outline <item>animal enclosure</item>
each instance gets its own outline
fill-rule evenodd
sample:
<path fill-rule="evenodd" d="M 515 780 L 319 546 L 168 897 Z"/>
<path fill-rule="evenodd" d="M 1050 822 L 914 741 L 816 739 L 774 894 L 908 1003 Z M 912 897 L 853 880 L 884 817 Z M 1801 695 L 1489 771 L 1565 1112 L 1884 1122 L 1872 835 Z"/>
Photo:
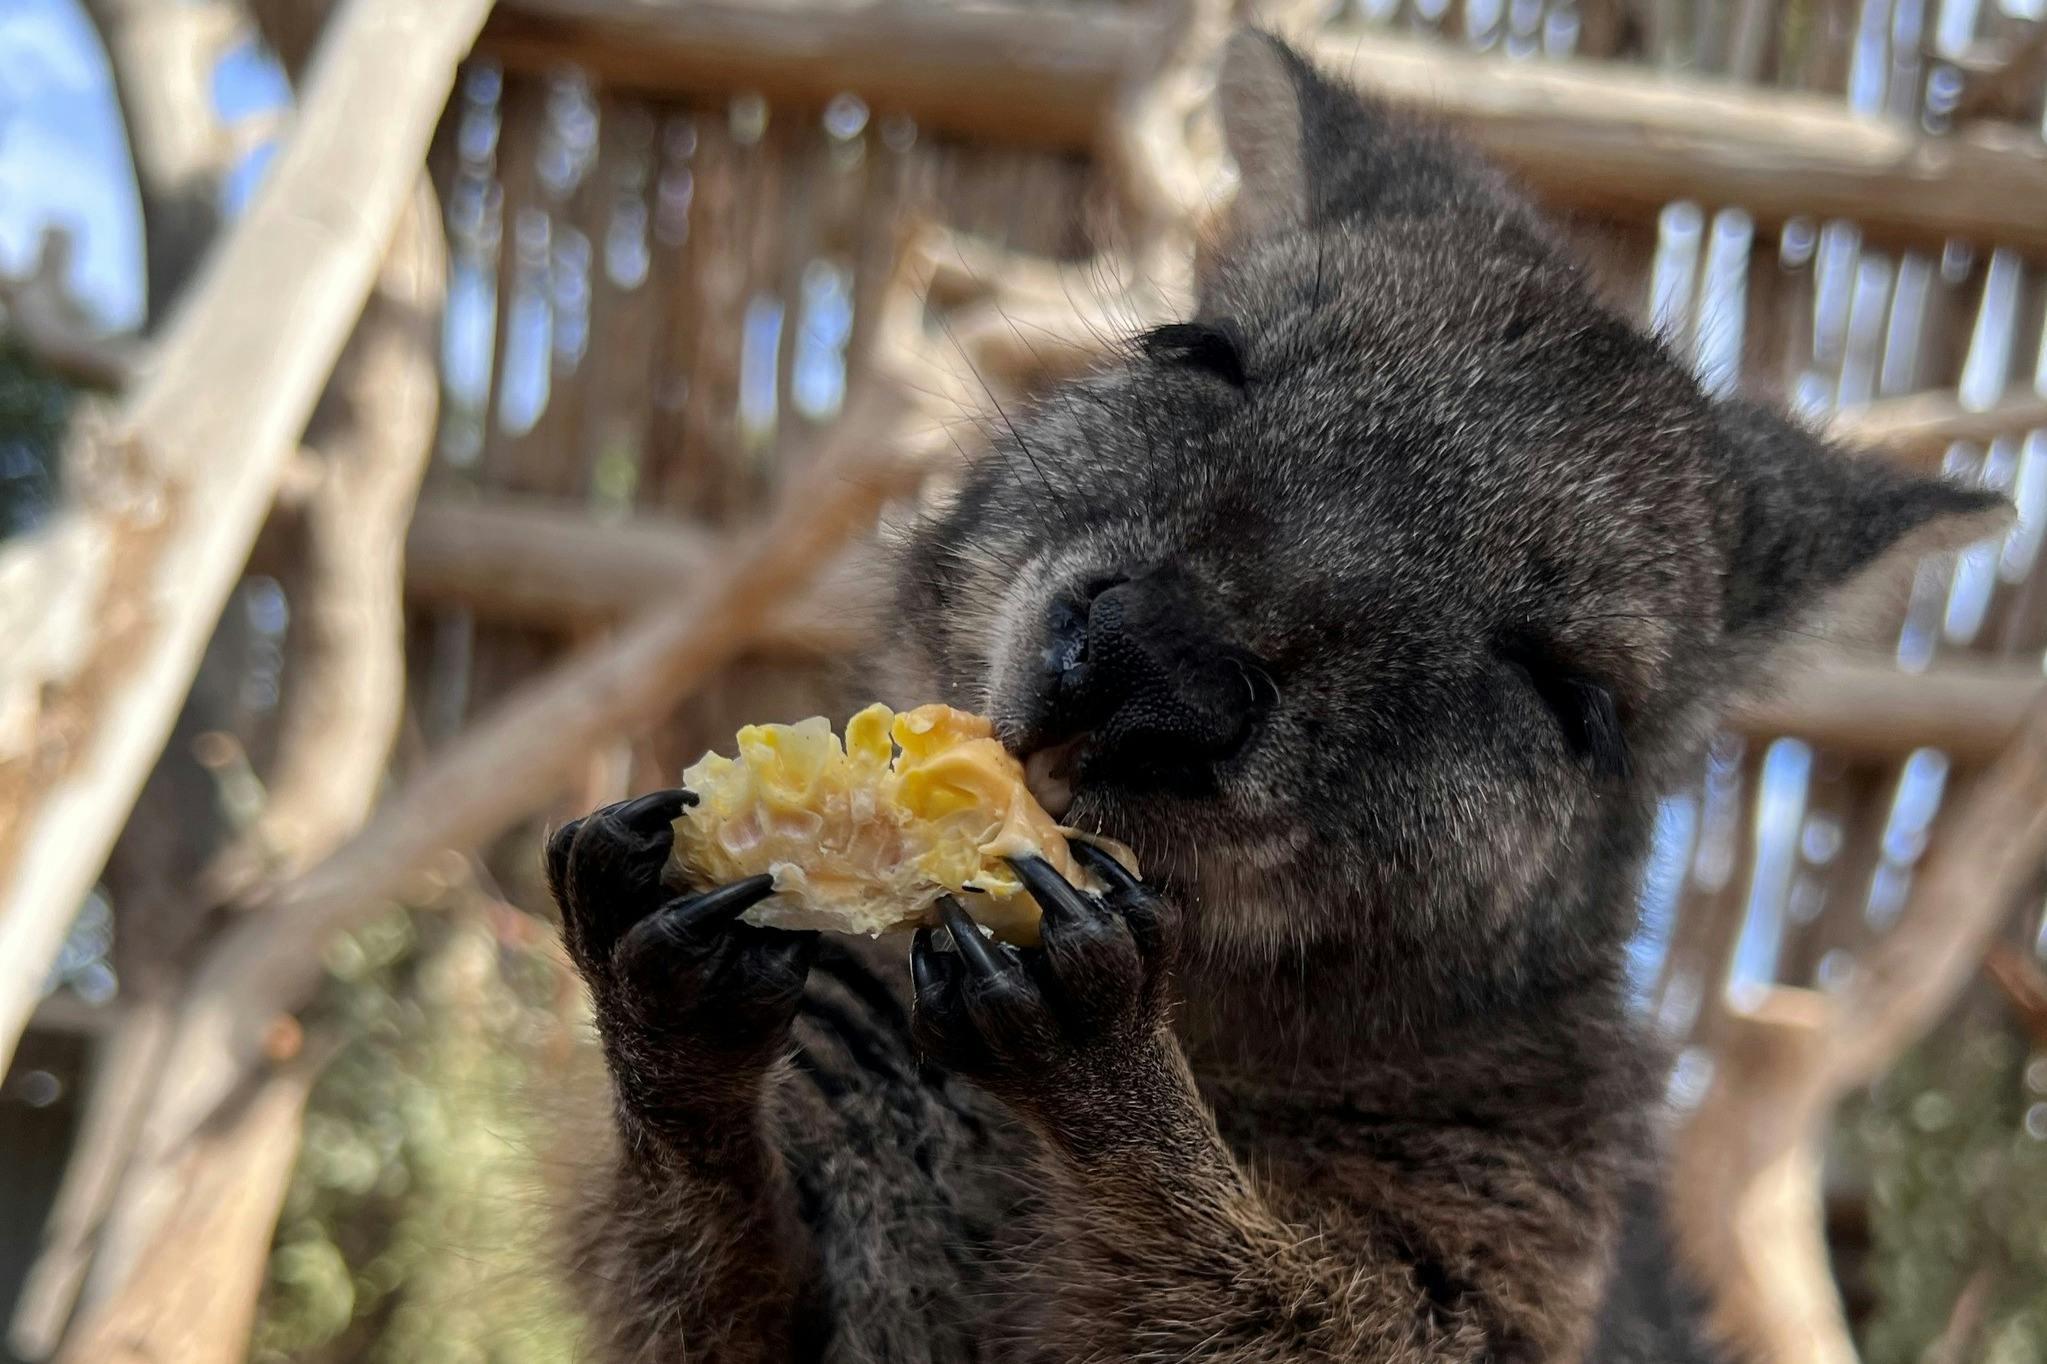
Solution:
<path fill-rule="evenodd" d="M 1204 108 L 1228 5 L 666 5 L 647 0 L 340 1 L 262 0 L 248 10 L 299 85 L 298 113 L 262 196 L 229 223 L 144 338 L 86 335 L 30 306 L 47 280 L 0 281 L 7 324 L 30 355 L 101 393 L 73 422 L 57 510 L 0 550 L 0 607 L 21 646 L 0 673 L 0 1012 L 15 1071 L 62 1079 L 64 1122 L 10 1112 L 0 1140 L 54 1160 L 9 1337 L 21 1358 L 240 1359 L 263 1286 L 289 1300 L 273 1229 L 312 1216 L 293 1161 L 322 1159 L 318 1068 L 360 1035 L 348 987 L 405 992 L 366 966 L 394 904 L 476 927 L 491 984 L 436 997 L 457 1018 L 511 978 L 543 1078 L 565 1070 L 579 1006 L 548 940 L 534 851 L 546 824 L 658 785 L 741 722 L 846 712 L 862 696 L 845 660 L 890 624 L 873 561 L 874 522 L 907 516 L 1004 412 L 1188 305 L 1192 261 L 1228 175 Z M 1677 1044 L 1673 1193 L 1690 1251 L 1723 1296 L 1723 1326 L 1771 1361 L 1983 1357 L 2047 1345 L 2038 1183 L 2047 1161 L 2046 987 L 2041 869 L 2047 852 L 2047 347 L 2047 23 L 2022 0 L 1365 0 L 1249 9 L 1336 73 L 1468 131 L 1564 221 L 1611 300 L 1659 332 L 1711 391 L 1769 394 L 1856 444 L 2010 494 L 2020 517 L 2003 539 L 1929 560 L 1854 641 L 1824 640 L 1715 742 L 1695 784 L 1663 805 L 1633 961 L 1641 1006 Z M 1885 1281 L 1931 1201 L 1954 1197 L 2010 1244 L 1950 1280 Z M 1995 1161 L 1925 1154 L 1944 1055 L 2001 1088 Z M 321 1339 L 266 1325 L 269 1357 L 353 1358 L 378 1328 L 346 1310 Z M 101 26 L 132 125 L 158 76 Z M 165 224 L 168 180 L 135 138 L 144 213 Z M 105 1000 L 74 987 L 96 963 L 120 983 Z"/>

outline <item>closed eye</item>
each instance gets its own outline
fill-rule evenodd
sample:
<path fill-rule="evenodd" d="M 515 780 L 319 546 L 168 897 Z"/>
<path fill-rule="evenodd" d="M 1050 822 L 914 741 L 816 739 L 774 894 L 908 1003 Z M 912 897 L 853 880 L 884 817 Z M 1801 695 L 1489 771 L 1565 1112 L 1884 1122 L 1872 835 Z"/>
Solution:
<path fill-rule="evenodd" d="M 1141 335 L 1137 342 L 1139 350 L 1153 360 L 1209 374 L 1240 390 L 1249 382 L 1240 335 L 1234 323 L 1225 319 L 1217 321 L 1168 324 L 1156 327 Z"/>
<path fill-rule="evenodd" d="M 1524 632 L 1511 632 L 1500 641 L 1496 650 L 1503 661 L 1521 674 L 1555 720 L 1568 750 L 1598 777 L 1615 780 L 1625 779 L 1631 771 L 1630 755 L 1616 701 L 1610 689 L 1595 678 L 1563 661 L 1545 638 Z"/>

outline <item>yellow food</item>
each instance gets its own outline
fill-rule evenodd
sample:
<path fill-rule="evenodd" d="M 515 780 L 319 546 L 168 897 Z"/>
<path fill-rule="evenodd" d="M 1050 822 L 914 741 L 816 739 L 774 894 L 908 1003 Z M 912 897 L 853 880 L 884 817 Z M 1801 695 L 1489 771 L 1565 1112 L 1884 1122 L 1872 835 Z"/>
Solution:
<path fill-rule="evenodd" d="M 775 876 L 776 895 L 747 913 L 747 921 L 763 925 L 878 934 L 930 921 L 938 897 L 953 893 L 979 924 L 1006 940 L 1027 946 L 1038 941 L 1039 908 L 1003 859 L 1035 852 L 1078 887 L 1098 888 L 1071 856 L 1066 834 L 1026 789 L 1022 766 L 998 743 L 986 718 L 937 704 L 899 713 L 877 703 L 851 717 L 842 743 L 822 716 L 791 725 L 747 726 L 737 736 L 738 757 L 708 754 L 684 772 L 682 782 L 700 801 L 675 822 L 675 867 L 689 883 L 709 887 L 765 872 Z M 1099 841 L 1127 865 L 1128 849 Z"/>

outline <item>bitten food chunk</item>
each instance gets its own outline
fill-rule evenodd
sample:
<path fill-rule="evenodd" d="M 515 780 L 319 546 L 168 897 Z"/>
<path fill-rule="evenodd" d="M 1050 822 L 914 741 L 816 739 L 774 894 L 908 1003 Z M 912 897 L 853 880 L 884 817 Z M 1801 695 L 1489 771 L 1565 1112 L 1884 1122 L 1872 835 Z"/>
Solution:
<path fill-rule="evenodd" d="M 879 934 L 929 921 L 940 896 L 954 893 L 975 920 L 1003 940 L 1027 946 L 1037 943 L 1040 909 L 1003 859 L 1032 853 L 1042 857 L 1074 885 L 1100 889 L 1070 854 L 1068 835 L 1028 792 L 1022 766 L 997 742 L 988 719 L 943 705 L 926 705 L 899 714 L 877 703 L 848 720 L 843 743 L 822 716 L 792 724 L 747 726 L 738 732 L 736 758 L 710 753 L 686 770 L 681 781 L 700 801 L 676 821 L 672 868 L 690 885 L 712 886 L 767 872 L 775 877 L 776 895 L 748 912 L 746 920 L 764 926 Z M 1091 838 L 1131 868 L 1137 870 L 1127 847 Z"/>

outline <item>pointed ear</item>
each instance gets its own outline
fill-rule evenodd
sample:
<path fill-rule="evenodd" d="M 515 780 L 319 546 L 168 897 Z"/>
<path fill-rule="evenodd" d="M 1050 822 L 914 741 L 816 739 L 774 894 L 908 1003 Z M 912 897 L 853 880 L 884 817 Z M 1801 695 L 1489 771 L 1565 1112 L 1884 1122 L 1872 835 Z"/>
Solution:
<path fill-rule="evenodd" d="M 1239 187 L 1226 219 L 1225 236 L 1233 245 L 1304 226 L 1308 207 L 1302 112 L 1293 68 L 1299 60 L 1277 39 L 1256 30 L 1238 29 L 1227 42 L 1217 80 L 1217 99 L 1226 146 L 1237 168 Z"/>
<path fill-rule="evenodd" d="M 1237 167 L 1240 187 L 1224 226 L 1224 248 L 1237 248 L 1279 232 L 1374 216 L 1421 216 L 1476 210 L 1490 227 L 1504 217 L 1532 221 L 1532 212 L 1496 171 L 1435 127 L 1395 112 L 1322 74 L 1282 40 L 1258 30 L 1240 29 L 1226 43 L 1217 80 L 1217 98 L 1225 143 Z"/>
<path fill-rule="evenodd" d="M 1792 625 L 1829 606 L 1851 633 L 1923 555 L 1954 549 L 2007 530 L 2014 508 L 1997 494 L 1911 473 L 1875 455 L 1847 455 L 1780 414 L 1746 402 L 1720 404 L 1718 414 L 1730 468 L 1731 503 L 1725 525 L 1728 559 L 1723 621 L 1730 634 L 1756 633 Z"/>

